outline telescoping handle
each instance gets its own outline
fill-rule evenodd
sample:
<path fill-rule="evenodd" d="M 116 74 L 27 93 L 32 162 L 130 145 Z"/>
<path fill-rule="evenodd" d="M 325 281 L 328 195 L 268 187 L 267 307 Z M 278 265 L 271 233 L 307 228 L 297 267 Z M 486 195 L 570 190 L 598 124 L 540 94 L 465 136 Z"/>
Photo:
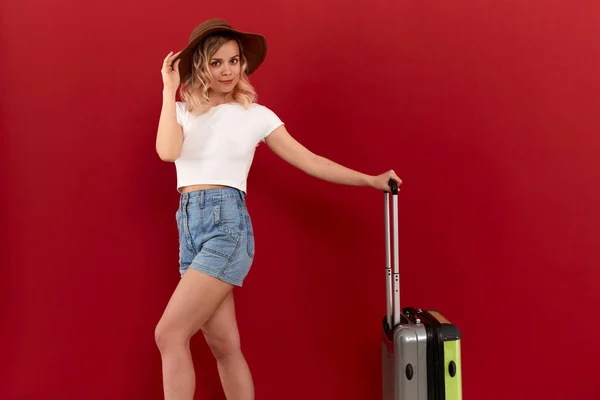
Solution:
<path fill-rule="evenodd" d="M 391 178 L 388 183 L 390 187 L 392 196 L 392 221 L 394 249 L 393 254 L 394 259 L 393 272 L 391 267 L 390 234 L 389 196 L 389 192 L 384 191 L 385 218 L 386 248 L 386 289 L 387 311 L 386 315 L 388 327 L 392 330 L 400 321 L 401 310 L 400 307 L 400 293 L 399 270 L 399 259 L 398 228 L 398 184 Z"/>

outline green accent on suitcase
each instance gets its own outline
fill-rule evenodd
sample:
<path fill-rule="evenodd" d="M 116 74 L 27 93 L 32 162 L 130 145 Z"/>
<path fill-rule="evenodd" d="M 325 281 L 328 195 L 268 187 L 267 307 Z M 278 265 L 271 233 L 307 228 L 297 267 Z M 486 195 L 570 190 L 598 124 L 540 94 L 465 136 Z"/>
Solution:
<path fill-rule="evenodd" d="M 444 342 L 444 353 L 445 375 L 445 400 L 462 400 L 462 385 L 461 362 L 460 340 L 449 340 Z M 457 369 L 453 378 L 450 372 L 452 361 Z"/>

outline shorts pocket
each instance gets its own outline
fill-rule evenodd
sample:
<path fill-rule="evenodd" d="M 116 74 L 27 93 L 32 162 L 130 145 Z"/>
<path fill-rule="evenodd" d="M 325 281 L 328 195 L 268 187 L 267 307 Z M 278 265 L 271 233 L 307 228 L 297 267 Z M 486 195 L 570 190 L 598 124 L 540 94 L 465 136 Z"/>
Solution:
<path fill-rule="evenodd" d="M 249 257 L 253 258 L 255 254 L 255 242 L 253 228 L 250 216 L 246 210 L 245 216 L 247 241 L 247 252 Z"/>
<path fill-rule="evenodd" d="M 217 270 L 221 270 L 229 265 L 237 258 L 240 247 L 240 238 L 235 239 L 227 235 L 221 235 L 213 238 L 205 243 L 202 250 L 203 265 L 209 266 Z"/>
<path fill-rule="evenodd" d="M 220 203 L 213 206 L 213 217 L 216 228 L 227 234 L 237 241 L 241 236 L 242 218 L 240 210 L 235 200 L 236 199 L 223 199 Z"/>

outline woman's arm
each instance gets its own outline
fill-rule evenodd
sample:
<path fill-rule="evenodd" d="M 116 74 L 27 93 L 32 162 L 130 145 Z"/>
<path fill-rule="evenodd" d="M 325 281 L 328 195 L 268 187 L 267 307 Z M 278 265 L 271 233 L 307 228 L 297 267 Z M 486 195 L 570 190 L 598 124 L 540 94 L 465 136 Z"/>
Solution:
<path fill-rule="evenodd" d="M 389 179 L 393 179 L 400 185 L 402 182 L 392 169 L 378 176 L 372 176 L 348 168 L 313 153 L 293 138 L 287 131 L 283 124 L 270 134 L 266 139 L 266 143 L 272 151 L 287 162 L 303 171 L 307 174 L 326 181 L 334 183 L 355 186 L 367 186 L 382 190 L 389 190 Z"/>
<path fill-rule="evenodd" d="M 172 162 L 179 158 L 182 149 L 183 137 L 183 127 L 177 122 L 176 105 L 176 94 L 180 81 L 178 67 L 180 60 L 176 60 L 174 64 L 172 60 L 182 52 L 174 53 L 170 52 L 163 61 L 161 72 L 164 86 L 162 107 L 157 131 L 156 144 L 156 151 L 162 160 Z"/>
<path fill-rule="evenodd" d="M 183 127 L 177 122 L 176 109 L 175 91 L 163 90 L 163 102 L 158 127 L 156 141 L 156 150 L 161 160 L 172 162 L 179 158 L 182 149 L 183 139 Z"/>

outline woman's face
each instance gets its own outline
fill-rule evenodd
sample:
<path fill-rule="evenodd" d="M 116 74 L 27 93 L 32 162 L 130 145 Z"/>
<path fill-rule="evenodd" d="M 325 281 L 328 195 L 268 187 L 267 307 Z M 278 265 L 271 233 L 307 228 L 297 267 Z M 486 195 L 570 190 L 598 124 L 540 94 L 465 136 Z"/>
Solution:
<path fill-rule="evenodd" d="M 232 91 L 240 80 L 241 64 L 238 43 L 234 40 L 230 40 L 222 45 L 209 61 L 209 66 L 212 77 L 210 86 L 212 90 L 221 93 L 228 93 Z"/>

